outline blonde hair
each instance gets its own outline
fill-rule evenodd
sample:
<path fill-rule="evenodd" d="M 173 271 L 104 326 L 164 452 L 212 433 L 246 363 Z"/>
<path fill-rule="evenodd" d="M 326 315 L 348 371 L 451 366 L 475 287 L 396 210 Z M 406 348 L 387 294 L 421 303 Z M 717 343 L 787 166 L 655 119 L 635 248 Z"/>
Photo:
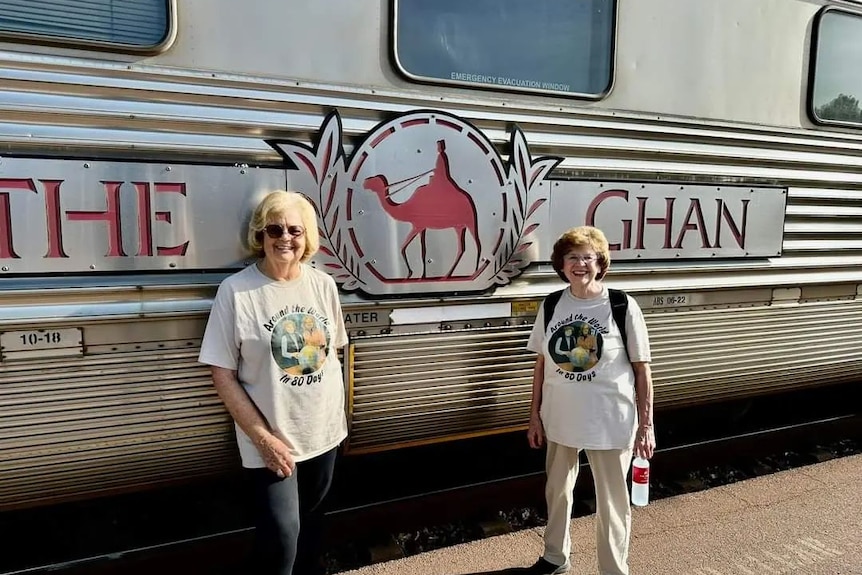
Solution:
<path fill-rule="evenodd" d="M 553 247 L 551 258 L 552 265 L 557 274 L 563 281 L 569 282 L 562 270 L 565 256 L 574 248 L 588 247 L 594 251 L 598 257 L 599 271 L 596 279 L 602 279 L 606 274 L 609 268 L 611 260 L 608 240 L 600 229 L 590 226 L 581 226 L 567 230 L 557 239 Z"/>
<path fill-rule="evenodd" d="M 305 232 L 305 249 L 300 261 L 307 262 L 319 249 L 320 241 L 316 211 L 313 205 L 303 194 L 291 191 L 277 190 L 266 195 L 256 207 L 250 220 L 247 235 L 247 242 L 250 250 L 258 257 L 264 257 L 263 243 L 264 229 L 268 221 L 283 217 L 289 210 L 295 210 L 299 213 Z"/>

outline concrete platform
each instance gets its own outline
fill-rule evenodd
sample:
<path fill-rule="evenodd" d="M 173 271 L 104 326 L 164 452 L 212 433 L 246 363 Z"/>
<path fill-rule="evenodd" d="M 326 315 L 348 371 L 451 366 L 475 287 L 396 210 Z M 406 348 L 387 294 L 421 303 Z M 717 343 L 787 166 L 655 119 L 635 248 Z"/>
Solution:
<path fill-rule="evenodd" d="M 862 575 L 862 455 L 857 455 L 686 495 L 654 501 L 647 507 L 634 509 L 630 561 L 631 575 Z M 542 527 L 494 537 L 346 572 L 350 575 L 433 575 L 516 574 L 524 567 L 533 563 L 542 551 Z M 573 575 L 596 574 L 594 516 L 575 518 L 572 523 L 573 549 L 571 560 Z"/>

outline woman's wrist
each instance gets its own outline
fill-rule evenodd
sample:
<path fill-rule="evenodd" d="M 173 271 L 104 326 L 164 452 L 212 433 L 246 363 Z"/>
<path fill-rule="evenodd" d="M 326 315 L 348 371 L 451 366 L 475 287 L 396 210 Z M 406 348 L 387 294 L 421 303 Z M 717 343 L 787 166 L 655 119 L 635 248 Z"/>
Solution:
<path fill-rule="evenodd" d="M 261 432 L 257 437 L 253 439 L 253 443 L 259 448 L 272 449 L 272 442 L 275 438 L 273 434 L 269 432 Z"/>

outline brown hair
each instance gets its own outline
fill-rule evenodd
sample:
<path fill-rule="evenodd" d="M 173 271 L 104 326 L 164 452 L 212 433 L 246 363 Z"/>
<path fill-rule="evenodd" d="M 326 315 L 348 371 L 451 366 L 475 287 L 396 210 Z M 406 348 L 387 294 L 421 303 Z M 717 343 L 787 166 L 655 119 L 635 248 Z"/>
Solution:
<path fill-rule="evenodd" d="M 551 258 L 552 265 L 557 274 L 563 281 L 569 283 L 562 270 L 565 257 L 573 248 L 588 247 L 594 251 L 598 257 L 599 271 L 597 279 L 603 279 L 607 272 L 611 261 L 609 245 L 605 235 L 600 229 L 590 226 L 581 226 L 567 230 L 557 239 L 553 247 Z"/>
<path fill-rule="evenodd" d="M 320 241 L 315 208 L 305 196 L 297 192 L 278 190 L 267 194 L 255 209 L 250 220 L 247 235 L 248 248 L 258 257 L 264 257 L 263 242 L 263 230 L 268 221 L 282 216 L 288 211 L 294 209 L 298 211 L 305 231 L 305 249 L 300 261 L 307 262 L 318 250 Z"/>

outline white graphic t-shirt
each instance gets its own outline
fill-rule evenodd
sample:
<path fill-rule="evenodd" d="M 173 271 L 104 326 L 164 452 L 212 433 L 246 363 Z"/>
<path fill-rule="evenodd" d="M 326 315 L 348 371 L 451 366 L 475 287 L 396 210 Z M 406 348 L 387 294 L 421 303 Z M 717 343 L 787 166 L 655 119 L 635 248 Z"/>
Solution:
<path fill-rule="evenodd" d="M 287 438 L 297 462 L 310 459 L 335 447 L 346 437 L 345 390 L 337 349 L 348 342 L 335 283 L 331 276 L 303 264 L 300 278 L 280 283 L 267 277 L 253 264 L 224 280 L 217 293 L 201 346 L 199 362 L 237 371 L 239 381 L 272 428 Z M 266 467 L 254 444 L 237 424 L 236 433 L 243 466 L 249 468 Z"/>
<path fill-rule="evenodd" d="M 607 288 L 599 296 L 589 299 L 575 298 L 567 288 L 561 297 L 545 332 L 544 312 L 540 306 L 526 349 L 544 355 L 544 376 L 540 413 L 547 440 L 566 446 L 585 449 L 624 449 L 632 446 L 637 425 L 634 378 L 631 362 L 650 362 L 648 334 L 641 310 L 634 299 L 629 296 L 626 322 L 628 358 L 624 349 L 620 332 L 613 319 Z"/>

